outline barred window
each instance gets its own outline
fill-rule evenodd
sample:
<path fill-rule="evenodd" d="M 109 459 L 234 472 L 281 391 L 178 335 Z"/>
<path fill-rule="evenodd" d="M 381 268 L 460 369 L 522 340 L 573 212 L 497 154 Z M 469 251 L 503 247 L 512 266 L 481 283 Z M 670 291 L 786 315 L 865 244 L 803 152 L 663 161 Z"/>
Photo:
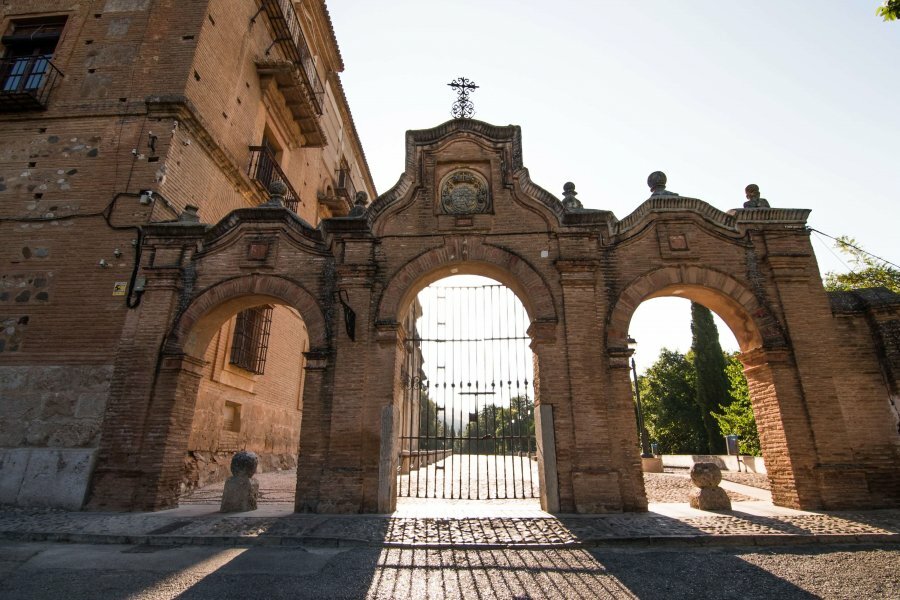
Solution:
<path fill-rule="evenodd" d="M 242 311 L 238 313 L 233 337 L 230 363 L 253 373 L 260 374 L 264 372 L 273 307 L 264 305 Z"/>

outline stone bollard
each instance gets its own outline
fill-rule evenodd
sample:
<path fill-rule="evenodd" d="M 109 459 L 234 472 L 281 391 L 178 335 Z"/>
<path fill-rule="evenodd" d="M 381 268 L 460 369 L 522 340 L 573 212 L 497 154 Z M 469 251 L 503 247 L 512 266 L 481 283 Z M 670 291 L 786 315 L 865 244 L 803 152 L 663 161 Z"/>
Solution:
<path fill-rule="evenodd" d="M 716 464 L 709 462 L 698 462 L 693 465 L 690 471 L 691 480 L 699 489 L 691 491 L 689 502 L 691 507 L 701 510 L 714 511 L 731 509 L 731 502 L 724 489 L 718 486 L 721 480 L 721 470 Z"/>
<path fill-rule="evenodd" d="M 220 512 L 245 512 L 257 509 L 257 500 L 259 493 L 259 482 L 253 478 L 258 466 L 258 456 L 253 452 L 244 450 L 236 453 L 233 457 L 231 463 L 232 476 L 225 483 Z"/>

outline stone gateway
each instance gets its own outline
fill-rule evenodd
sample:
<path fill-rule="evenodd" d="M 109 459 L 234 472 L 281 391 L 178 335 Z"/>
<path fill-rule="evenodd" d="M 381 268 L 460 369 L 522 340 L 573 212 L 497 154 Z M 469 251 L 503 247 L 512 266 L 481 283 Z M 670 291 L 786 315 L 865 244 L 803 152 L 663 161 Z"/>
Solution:
<path fill-rule="evenodd" d="M 565 187 L 566 204 L 531 180 L 523 164 L 520 128 L 458 118 L 431 129 L 406 132 L 406 168 L 394 187 L 347 216 L 326 219 L 315 229 L 275 199 L 261 206 L 235 210 L 215 224 L 189 218 L 144 226 L 139 276 L 145 283 L 141 302 L 126 322 L 116 360 L 89 501 L 92 509 L 164 509 L 177 504 L 206 351 L 216 331 L 238 312 L 260 306 L 286 306 L 300 314 L 307 331 L 295 510 L 314 512 L 389 512 L 396 505 L 402 389 L 401 375 L 409 314 L 420 290 L 443 277 L 457 273 L 489 276 L 512 289 L 525 306 L 535 364 L 534 388 L 540 504 L 547 511 L 589 513 L 647 510 L 629 375 L 628 325 L 640 302 L 660 296 L 679 296 L 704 304 L 726 321 L 738 340 L 776 505 L 806 509 L 896 506 L 900 495 L 900 444 L 896 403 L 900 356 L 896 334 L 898 297 L 889 293 L 828 295 L 823 288 L 805 224 L 809 209 L 765 207 L 761 201 L 725 213 L 699 199 L 666 191 L 666 175 L 654 173 L 649 198 L 622 220 L 608 211 L 581 209 L 573 184 Z"/>

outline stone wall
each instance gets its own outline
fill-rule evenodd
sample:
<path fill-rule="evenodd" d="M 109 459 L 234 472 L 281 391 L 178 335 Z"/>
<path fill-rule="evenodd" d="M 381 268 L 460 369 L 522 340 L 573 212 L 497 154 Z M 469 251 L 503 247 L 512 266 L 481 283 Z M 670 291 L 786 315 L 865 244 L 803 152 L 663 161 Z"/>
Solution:
<path fill-rule="evenodd" d="M 0 366 L 0 503 L 80 508 L 85 496 L 98 443 L 99 434 L 108 394 L 112 368 L 108 365 L 49 365 L 41 367 L 21 366 Z"/>

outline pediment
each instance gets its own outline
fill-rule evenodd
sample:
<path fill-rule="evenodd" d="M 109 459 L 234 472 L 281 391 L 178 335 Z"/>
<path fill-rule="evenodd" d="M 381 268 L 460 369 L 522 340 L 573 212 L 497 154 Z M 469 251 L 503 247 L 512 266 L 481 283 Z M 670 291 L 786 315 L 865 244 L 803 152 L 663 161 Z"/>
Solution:
<path fill-rule="evenodd" d="M 517 126 L 497 126 L 470 119 L 456 119 L 431 129 L 408 131 L 406 135 L 406 168 L 395 186 L 374 200 L 365 214 L 375 235 L 387 235 L 407 231 L 414 222 L 416 231 L 457 232 L 471 231 L 496 233 L 553 230 L 559 227 L 565 212 L 559 199 L 531 181 L 522 163 L 521 129 Z"/>

